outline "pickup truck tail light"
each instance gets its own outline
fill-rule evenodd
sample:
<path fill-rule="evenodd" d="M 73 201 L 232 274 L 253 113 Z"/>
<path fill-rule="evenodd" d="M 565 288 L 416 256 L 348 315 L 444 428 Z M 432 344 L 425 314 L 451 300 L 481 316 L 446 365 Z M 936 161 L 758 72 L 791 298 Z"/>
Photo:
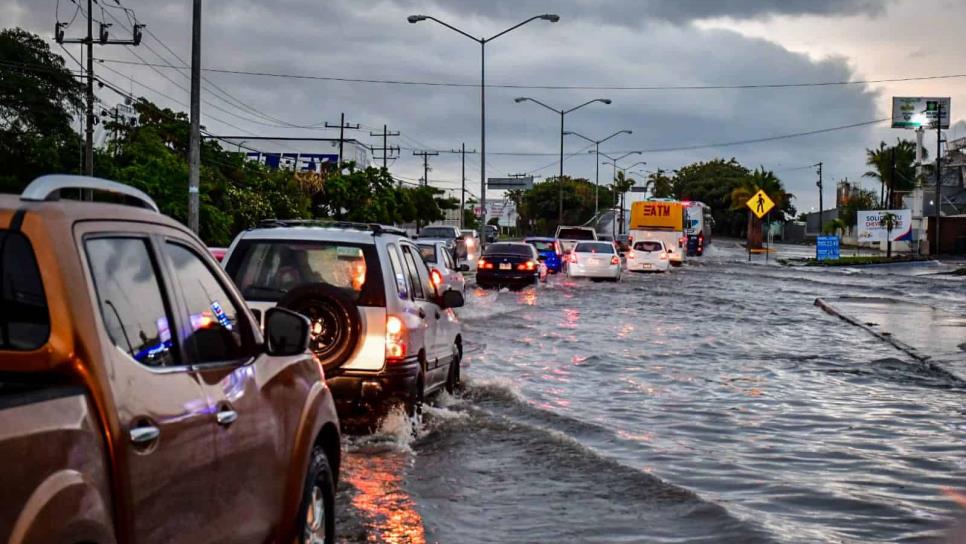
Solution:
<path fill-rule="evenodd" d="M 407 345 L 405 341 L 405 326 L 400 318 L 396 316 L 391 315 L 387 317 L 386 326 L 386 357 L 388 362 L 398 362 L 405 358 L 407 353 Z"/>

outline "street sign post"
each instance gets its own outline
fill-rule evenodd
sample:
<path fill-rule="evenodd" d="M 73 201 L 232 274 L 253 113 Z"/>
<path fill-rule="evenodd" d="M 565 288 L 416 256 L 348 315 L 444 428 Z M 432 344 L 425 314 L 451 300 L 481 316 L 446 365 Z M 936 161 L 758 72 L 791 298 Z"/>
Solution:
<path fill-rule="evenodd" d="M 755 214 L 758 219 L 762 218 L 774 207 L 774 203 L 763 190 L 760 190 L 746 202 L 746 206 Z"/>
<path fill-rule="evenodd" d="M 840 258 L 840 240 L 838 236 L 817 236 L 816 257 L 817 261 L 832 260 L 836 260 Z"/>
<path fill-rule="evenodd" d="M 489 189 L 500 190 L 511 190 L 516 189 L 527 190 L 533 188 L 533 176 L 528 177 L 496 178 L 488 178 L 487 182 L 487 186 Z"/>

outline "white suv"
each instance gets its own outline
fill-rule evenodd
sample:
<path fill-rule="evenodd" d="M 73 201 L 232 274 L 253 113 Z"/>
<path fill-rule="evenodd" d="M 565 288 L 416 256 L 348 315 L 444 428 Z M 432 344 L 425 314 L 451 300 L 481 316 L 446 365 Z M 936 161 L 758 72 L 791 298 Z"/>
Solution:
<path fill-rule="evenodd" d="M 380 415 L 392 402 L 401 401 L 412 412 L 427 395 L 445 387 L 452 392 L 459 384 L 462 347 L 461 323 L 453 309 L 464 304 L 463 294 L 456 291 L 437 292 L 417 246 L 401 230 L 377 225 L 286 220 L 272 220 L 239 234 L 227 251 L 223 263 L 257 317 L 276 305 L 307 315 L 312 324 L 311 349 L 321 361 L 341 418 Z"/>

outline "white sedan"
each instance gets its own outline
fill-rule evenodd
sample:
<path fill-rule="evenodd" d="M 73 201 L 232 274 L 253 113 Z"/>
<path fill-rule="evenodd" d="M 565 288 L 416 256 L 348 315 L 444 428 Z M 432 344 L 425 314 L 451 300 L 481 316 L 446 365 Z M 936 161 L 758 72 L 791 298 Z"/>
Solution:
<path fill-rule="evenodd" d="M 626 255 L 628 271 L 641 272 L 668 272 L 670 269 L 670 261 L 668 249 L 663 241 L 659 240 L 644 240 L 635 242 L 630 250 Z"/>
<path fill-rule="evenodd" d="M 621 260 L 612 242 L 600 242 L 584 241 L 577 243 L 567 257 L 567 277 L 584 277 L 596 279 L 605 279 L 618 282 L 621 278 Z"/>
<path fill-rule="evenodd" d="M 447 243 L 440 241 L 436 241 L 429 243 L 421 242 L 417 244 L 423 259 L 430 271 L 432 281 L 440 293 L 450 289 L 463 293 L 465 289 L 465 279 L 462 273 L 469 270 L 469 265 L 465 264 L 457 265 L 453 256 L 447 247 Z"/>

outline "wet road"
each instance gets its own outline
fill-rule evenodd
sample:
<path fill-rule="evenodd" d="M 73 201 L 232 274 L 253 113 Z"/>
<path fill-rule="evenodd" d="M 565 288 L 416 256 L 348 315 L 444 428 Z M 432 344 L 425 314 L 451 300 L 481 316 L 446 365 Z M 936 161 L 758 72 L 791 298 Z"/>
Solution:
<path fill-rule="evenodd" d="M 621 285 L 556 280 L 537 289 L 516 293 L 475 292 L 461 312 L 469 345 L 464 374 L 470 382 L 460 397 L 443 396 L 427 412 L 414 440 L 403 417 L 390 417 L 379 434 L 351 439 L 341 493 L 341 542 L 937 542 L 958 511 L 940 492 L 943 487 L 966 488 L 966 383 L 928 366 L 813 306 L 814 298 L 856 295 L 900 298 L 934 306 L 957 315 L 966 315 L 966 284 L 962 279 L 931 275 L 911 276 L 851 269 L 815 270 L 744 263 L 745 254 L 723 243 L 712 247 L 708 256 L 668 275 L 626 277 Z"/>

